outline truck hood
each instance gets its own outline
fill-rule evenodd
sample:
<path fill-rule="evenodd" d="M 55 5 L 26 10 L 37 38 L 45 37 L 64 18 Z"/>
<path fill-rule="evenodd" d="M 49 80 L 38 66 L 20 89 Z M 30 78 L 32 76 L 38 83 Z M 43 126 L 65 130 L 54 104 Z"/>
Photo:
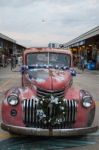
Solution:
<path fill-rule="evenodd" d="M 43 89 L 50 90 L 59 90 L 60 88 L 63 89 L 67 87 L 67 85 L 68 87 L 70 82 L 72 78 L 72 77 L 69 71 L 67 70 L 68 71 L 64 70 L 66 71 L 55 69 L 32 69 L 34 70 L 30 70 L 29 69 L 28 74 L 27 76 L 29 81 L 38 87 Z"/>

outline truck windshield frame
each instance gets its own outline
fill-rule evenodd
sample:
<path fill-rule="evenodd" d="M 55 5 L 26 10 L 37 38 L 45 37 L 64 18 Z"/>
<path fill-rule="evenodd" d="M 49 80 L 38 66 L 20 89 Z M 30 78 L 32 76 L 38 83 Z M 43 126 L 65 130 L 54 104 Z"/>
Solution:
<path fill-rule="evenodd" d="M 34 65 L 38 64 L 43 65 L 54 65 L 52 66 L 56 65 L 61 66 L 66 66 L 71 67 L 71 56 L 68 54 L 61 53 L 49 52 L 38 52 L 40 53 L 36 52 L 34 53 L 28 53 L 26 59 L 26 65 Z"/>

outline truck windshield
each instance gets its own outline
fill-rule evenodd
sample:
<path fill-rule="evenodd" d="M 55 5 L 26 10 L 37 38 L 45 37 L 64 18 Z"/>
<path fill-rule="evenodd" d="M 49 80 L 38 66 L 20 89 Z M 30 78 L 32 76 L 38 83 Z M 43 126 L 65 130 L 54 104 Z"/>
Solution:
<path fill-rule="evenodd" d="M 59 53 L 45 52 L 41 52 L 43 53 L 29 53 L 27 56 L 27 65 L 37 65 L 35 64 L 42 65 L 46 65 L 44 64 L 49 65 L 54 65 L 52 66 L 56 65 L 61 66 L 66 66 L 70 67 L 71 63 L 71 56 L 67 54 Z"/>

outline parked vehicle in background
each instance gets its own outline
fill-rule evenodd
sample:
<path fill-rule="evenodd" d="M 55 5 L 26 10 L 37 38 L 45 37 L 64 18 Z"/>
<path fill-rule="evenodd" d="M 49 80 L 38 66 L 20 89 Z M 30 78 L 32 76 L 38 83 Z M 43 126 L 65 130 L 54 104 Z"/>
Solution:
<path fill-rule="evenodd" d="M 97 131 L 98 127 L 96 126 L 92 126 L 95 114 L 95 102 L 91 94 L 87 91 L 83 89 L 79 89 L 73 86 L 73 77 L 75 74 L 75 70 L 71 67 L 73 66 L 72 61 L 72 53 L 68 50 L 56 49 L 42 48 L 31 48 L 24 51 L 23 59 L 22 76 L 22 87 L 17 87 L 10 89 L 6 92 L 5 98 L 2 103 L 2 121 L 1 125 L 2 129 L 18 134 L 28 135 L 41 136 L 73 136 L 82 135 Z"/>

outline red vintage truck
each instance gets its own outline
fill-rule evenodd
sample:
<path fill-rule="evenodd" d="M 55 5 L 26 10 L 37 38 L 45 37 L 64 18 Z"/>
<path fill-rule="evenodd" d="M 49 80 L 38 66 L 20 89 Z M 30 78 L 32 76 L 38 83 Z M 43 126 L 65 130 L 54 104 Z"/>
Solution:
<path fill-rule="evenodd" d="M 92 126 L 95 114 L 95 102 L 93 98 L 89 92 L 83 89 L 79 89 L 73 86 L 73 77 L 75 74 L 75 70 L 71 67 L 73 67 L 72 56 L 71 52 L 68 50 L 57 49 L 41 48 L 29 48 L 24 51 L 23 58 L 23 65 L 21 69 L 22 75 L 22 87 L 16 87 L 8 90 L 5 95 L 5 98 L 2 103 L 2 120 L 1 127 L 5 130 L 17 134 L 29 135 L 38 136 L 73 136 L 82 135 L 97 131 L 98 127 L 96 126 Z"/>

